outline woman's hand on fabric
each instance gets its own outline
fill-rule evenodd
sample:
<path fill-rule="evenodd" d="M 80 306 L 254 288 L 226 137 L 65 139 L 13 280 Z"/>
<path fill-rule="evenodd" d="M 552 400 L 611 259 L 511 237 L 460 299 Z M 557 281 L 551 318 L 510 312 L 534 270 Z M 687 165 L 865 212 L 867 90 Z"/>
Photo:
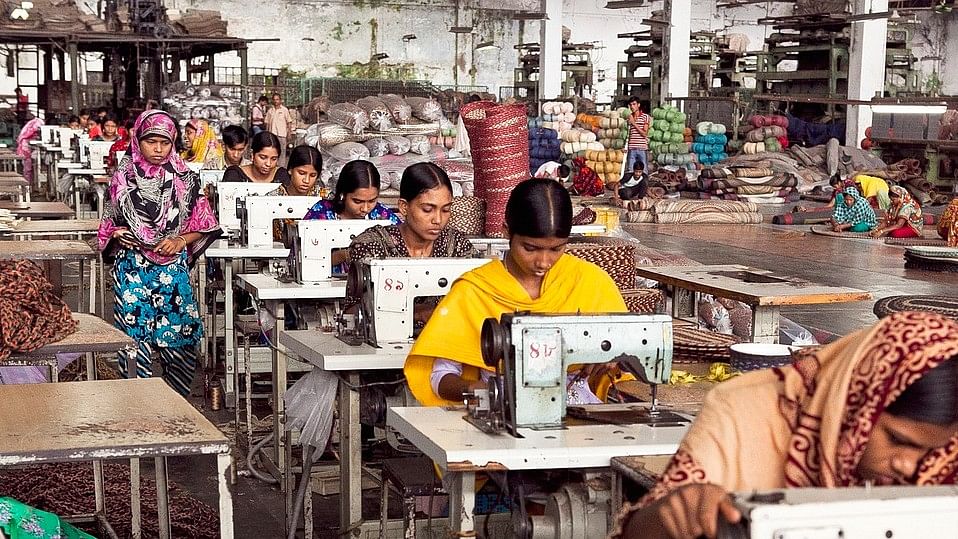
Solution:
<path fill-rule="evenodd" d="M 112 238 L 117 240 L 123 247 L 130 248 L 136 248 L 140 246 L 139 243 L 130 231 L 126 228 L 117 228 L 112 234 Z"/>
<path fill-rule="evenodd" d="M 655 510 L 662 525 L 672 539 L 693 539 L 703 536 L 714 539 L 718 532 L 718 519 L 721 518 L 732 524 L 739 522 L 742 514 L 733 504 L 727 492 L 719 486 L 711 484 L 691 484 L 679 488 L 655 504 Z"/>
<path fill-rule="evenodd" d="M 881 228 L 877 228 L 869 233 L 869 236 L 873 238 L 877 238 L 881 237 L 884 232 L 885 231 Z"/>
<path fill-rule="evenodd" d="M 165 256 L 172 256 L 177 254 L 184 250 L 187 246 L 186 240 L 181 237 L 177 236 L 172 238 L 166 238 L 158 243 L 154 251 L 158 254 Z"/>

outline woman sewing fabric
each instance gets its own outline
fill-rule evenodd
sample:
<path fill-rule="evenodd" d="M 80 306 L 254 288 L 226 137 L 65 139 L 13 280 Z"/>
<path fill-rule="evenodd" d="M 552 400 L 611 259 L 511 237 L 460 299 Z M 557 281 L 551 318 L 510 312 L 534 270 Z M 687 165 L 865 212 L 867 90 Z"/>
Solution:
<path fill-rule="evenodd" d="M 231 166 L 226 169 L 222 181 L 231 182 L 278 183 L 286 183 L 289 177 L 285 168 L 277 166 L 282 149 L 279 138 L 266 130 L 253 136 L 250 144 L 252 157 L 251 163 L 240 166 Z"/>
<path fill-rule="evenodd" d="M 452 207 L 452 185 L 445 171 L 433 163 L 418 163 L 404 169 L 401 180 L 399 208 L 403 223 L 386 226 L 375 226 L 356 237 L 350 245 L 349 258 L 351 262 L 367 258 L 382 258 L 405 257 L 419 258 L 430 257 L 470 257 L 476 254 L 475 248 L 460 231 L 447 227 Z"/>
<path fill-rule="evenodd" d="M 836 232 L 848 231 L 862 233 L 871 231 L 877 225 L 877 217 L 869 202 L 863 197 L 855 187 L 846 187 L 842 192 L 837 194 L 832 220 L 832 229 Z"/>
<path fill-rule="evenodd" d="M 894 186 L 890 188 L 889 194 L 891 201 L 891 205 L 886 215 L 883 225 L 870 233 L 871 236 L 876 238 L 886 235 L 895 238 L 922 238 L 923 232 L 924 218 L 920 206 L 912 197 L 904 187 Z"/>
<path fill-rule="evenodd" d="M 336 192 L 332 200 L 323 200 L 314 205 L 306 214 L 305 220 L 367 219 L 372 220 L 387 220 L 396 225 L 401 223 L 399 216 L 394 212 L 378 201 L 381 183 L 380 174 L 373 163 L 363 160 L 356 160 L 348 163 L 343 167 L 336 183 Z M 349 250 L 343 249 L 335 251 L 332 255 L 332 261 L 334 273 L 344 274 L 348 269 Z"/>
<path fill-rule="evenodd" d="M 181 156 L 188 164 L 200 165 L 203 169 L 220 170 L 225 167 L 223 150 L 213 129 L 205 119 L 191 119 L 185 127 L 185 137 L 188 142 L 188 148 L 182 152 Z"/>
<path fill-rule="evenodd" d="M 887 317 L 874 326 L 855 333 L 821 349 L 800 355 L 793 365 L 750 373 L 720 384 L 708 393 L 703 407 L 656 487 L 635 505 L 627 505 L 619 515 L 612 537 L 673 538 L 715 537 L 718 518 L 734 523 L 742 517 L 729 501 L 727 492 L 785 488 L 862 486 L 868 482 L 880 485 L 916 485 L 955 484 L 958 470 L 958 323 L 933 313 L 901 312 Z"/>
<path fill-rule="evenodd" d="M 221 231 L 208 202 L 202 193 L 198 177 L 173 150 L 178 131 L 174 119 L 162 110 L 148 110 L 141 114 L 134 125 L 129 155 L 122 160 L 111 181 L 108 200 L 98 234 L 99 246 L 106 256 L 115 257 L 113 275 L 115 299 L 114 323 L 137 342 L 137 377 L 152 376 L 152 352 L 158 348 L 166 382 L 182 395 L 188 395 L 196 365 L 196 345 L 203 330 L 189 276 L 189 267 Z M 121 372 L 125 374 L 126 362 L 120 361 Z"/>
<path fill-rule="evenodd" d="M 531 179 L 521 183 L 513 191 L 506 206 L 505 229 L 510 248 L 502 261 L 493 261 L 462 276 L 440 303 L 414 345 L 406 362 L 404 371 L 412 393 L 422 405 L 431 406 L 461 403 L 464 394 L 481 387 L 493 372 L 482 360 L 480 342 L 481 327 L 484 319 L 518 311 L 542 313 L 594 313 L 627 312 L 626 306 L 614 282 L 601 268 L 565 253 L 572 226 L 572 203 L 568 192 L 557 182 L 547 179 Z M 598 402 L 585 376 L 572 375 L 568 389 L 570 401 L 583 403 Z M 601 398 L 609 387 L 604 383 L 596 392 Z M 589 374 L 594 368 L 589 368 L 582 374 Z"/>

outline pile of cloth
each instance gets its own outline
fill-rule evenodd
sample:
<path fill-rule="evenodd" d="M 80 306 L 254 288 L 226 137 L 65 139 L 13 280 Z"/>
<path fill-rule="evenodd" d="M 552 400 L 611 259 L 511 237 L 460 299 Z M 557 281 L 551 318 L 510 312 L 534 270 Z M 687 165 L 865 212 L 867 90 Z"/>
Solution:
<path fill-rule="evenodd" d="M 660 166 L 649 178 L 649 189 L 648 194 L 652 199 L 663 198 L 669 194 L 677 193 L 682 185 L 687 182 L 688 173 L 686 169 L 673 166 Z"/>
<path fill-rule="evenodd" d="M 723 166 L 703 169 L 696 180 L 687 182 L 682 188 L 683 198 L 702 199 L 718 199 L 732 201 L 747 201 L 766 204 L 776 204 L 799 200 L 797 188 L 798 182 L 796 176 L 778 172 L 769 167 L 739 166 Z"/>
<path fill-rule="evenodd" d="M 544 128 L 530 128 L 528 137 L 529 145 L 529 162 L 530 170 L 534 173 L 538 170 L 541 165 L 549 161 L 559 161 L 561 153 L 561 142 L 556 131 L 552 129 Z"/>
<path fill-rule="evenodd" d="M 693 200 L 679 199 L 658 201 L 652 206 L 650 211 L 655 223 L 666 224 L 686 223 L 691 224 L 762 224 L 763 218 L 758 206 L 752 202 L 743 202 L 714 200 Z"/>
<path fill-rule="evenodd" d="M 167 10 L 170 21 L 174 27 L 180 33 L 191 36 L 214 37 L 224 37 L 228 36 L 228 26 L 226 21 L 222 17 L 220 11 L 187 9 L 186 11 Z"/>
<path fill-rule="evenodd" d="M 749 129 L 745 136 L 745 141 L 741 149 L 746 154 L 754 154 L 766 152 L 779 152 L 789 146 L 789 141 L 786 130 L 789 124 L 788 118 L 778 115 L 753 115 L 749 121 Z"/>
<path fill-rule="evenodd" d="M 33 261 L 0 261 L 0 363 L 14 352 L 29 352 L 62 339 L 76 330 L 77 324 L 66 304 L 54 292 L 54 287 L 45 277 L 42 270 Z"/>

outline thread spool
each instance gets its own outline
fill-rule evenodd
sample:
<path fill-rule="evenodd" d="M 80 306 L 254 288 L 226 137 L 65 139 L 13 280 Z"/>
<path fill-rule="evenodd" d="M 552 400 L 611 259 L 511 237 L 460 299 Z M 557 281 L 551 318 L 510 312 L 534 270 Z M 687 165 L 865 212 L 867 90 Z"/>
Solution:
<path fill-rule="evenodd" d="M 209 390 L 210 409 L 213 411 L 218 411 L 222 408 L 223 402 L 223 387 L 219 378 L 213 378 L 210 383 Z"/>

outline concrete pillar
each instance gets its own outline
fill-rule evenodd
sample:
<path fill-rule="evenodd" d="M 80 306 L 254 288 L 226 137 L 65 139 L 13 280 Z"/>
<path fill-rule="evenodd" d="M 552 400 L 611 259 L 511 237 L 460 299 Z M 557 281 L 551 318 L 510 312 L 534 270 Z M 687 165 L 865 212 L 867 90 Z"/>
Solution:
<path fill-rule="evenodd" d="M 869 100 L 878 95 L 883 95 L 884 91 L 887 33 L 887 18 L 879 18 L 853 22 L 849 55 L 848 92 L 847 96 L 849 100 Z M 856 147 L 865 136 L 865 131 L 872 123 L 872 112 L 870 106 L 860 105 L 849 105 L 846 118 L 846 145 Z M 853 15 L 888 12 L 888 0 L 852 0 Z"/>
<path fill-rule="evenodd" d="M 689 65 L 690 43 L 691 9 L 691 0 L 665 0 L 664 11 L 669 23 L 664 36 L 663 49 L 663 72 L 660 90 L 660 101 L 664 103 L 671 97 L 687 97 L 689 86 Z M 653 108 L 657 104 L 652 102 Z"/>
<path fill-rule="evenodd" d="M 541 21 L 540 40 L 540 54 L 538 95 L 540 100 L 546 100 L 561 97 L 563 76 L 562 67 L 562 0 L 543 0 L 543 2 L 548 19 Z"/>

